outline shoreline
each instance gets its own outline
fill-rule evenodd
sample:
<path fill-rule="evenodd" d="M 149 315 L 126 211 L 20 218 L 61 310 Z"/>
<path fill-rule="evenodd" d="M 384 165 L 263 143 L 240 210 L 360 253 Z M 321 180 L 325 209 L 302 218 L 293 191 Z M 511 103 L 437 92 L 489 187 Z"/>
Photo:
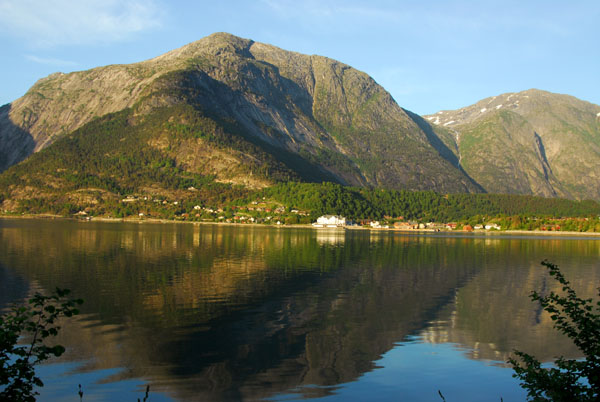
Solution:
<path fill-rule="evenodd" d="M 289 225 L 283 224 L 279 225 L 271 224 L 223 222 L 181 221 L 176 220 L 152 218 L 117 218 L 95 217 L 88 220 L 79 218 L 47 214 L 39 215 L 0 215 L 0 219 L 24 219 L 61 220 L 74 221 L 84 223 L 96 222 L 119 223 L 128 223 L 177 224 L 210 225 L 247 227 L 260 227 L 283 228 L 289 229 L 298 228 L 308 228 L 323 231 L 356 230 L 375 232 L 392 232 L 406 234 L 414 234 L 421 235 L 428 234 L 449 235 L 453 234 L 460 235 L 483 235 L 487 236 L 510 235 L 516 236 L 529 235 L 555 237 L 567 237 L 571 236 L 584 237 L 600 237 L 600 232 L 547 231 L 535 230 L 530 231 L 526 230 L 479 230 L 475 231 L 451 230 L 436 231 L 431 229 L 416 229 L 376 228 L 361 226 L 348 226 L 328 228 L 326 227 L 316 227 L 311 224 L 295 224 Z"/>

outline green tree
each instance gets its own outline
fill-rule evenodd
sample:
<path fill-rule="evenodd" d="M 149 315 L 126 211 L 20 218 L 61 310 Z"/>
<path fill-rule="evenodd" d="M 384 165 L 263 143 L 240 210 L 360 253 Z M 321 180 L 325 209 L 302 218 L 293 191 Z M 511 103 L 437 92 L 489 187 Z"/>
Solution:
<path fill-rule="evenodd" d="M 515 372 L 513 376 L 521 380 L 521 386 L 527 390 L 529 400 L 536 401 L 600 401 L 600 301 L 593 303 L 592 299 L 585 299 L 579 298 L 558 267 L 546 260 L 541 263 L 548 268 L 550 276 L 562 285 L 562 295 L 551 291 L 549 295 L 543 296 L 534 291 L 531 295 L 532 300 L 540 303 L 544 310 L 550 313 L 555 328 L 569 337 L 584 355 L 584 359 L 574 360 L 559 357 L 554 363 L 555 367 L 545 368 L 535 357 L 520 351 L 515 352 L 521 361 L 514 358 L 508 360 Z"/>
<path fill-rule="evenodd" d="M 21 401 L 34 401 L 38 393 L 33 386 L 43 387 L 41 379 L 35 375 L 35 366 L 53 356 L 59 357 L 66 349 L 59 344 L 50 346 L 46 344 L 47 338 L 57 335 L 60 328 L 58 322 L 61 317 L 70 317 L 79 313 L 76 307 L 84 302 L 80 299 L 68 299 L 69 289 L 57 289 L 49 296 L 45 296 L 37 292 L 29 301 L 28 306 L 14 306 L 10 312 L 0 316 L 0 400 Z M 29 341 L 25 344 L 18 344 L 22 336 Z"/>

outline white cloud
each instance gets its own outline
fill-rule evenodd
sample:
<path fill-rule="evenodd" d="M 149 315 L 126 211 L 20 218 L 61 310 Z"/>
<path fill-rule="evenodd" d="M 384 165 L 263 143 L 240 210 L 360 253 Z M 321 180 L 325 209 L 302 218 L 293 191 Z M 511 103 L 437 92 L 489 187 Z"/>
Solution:
<path fill-rule="evenodd" d="M 25 55 L 25 58 L 36 63 L 41 64 L 55 66 L 76 66 L 77 64 L 76 62 L 54 58 L 48 58 L 40 57 L 33 55 Z"/>
<path fill-rule="evenodd" d="M 161 26 L 161 9 L 151 0 L 0 0 L 0 30 L 10 34 L 22 37 L 34 45 L 44 47 L 64 45 L 99 43 L 107 43 L 126 40 L 133 34 Z"/>

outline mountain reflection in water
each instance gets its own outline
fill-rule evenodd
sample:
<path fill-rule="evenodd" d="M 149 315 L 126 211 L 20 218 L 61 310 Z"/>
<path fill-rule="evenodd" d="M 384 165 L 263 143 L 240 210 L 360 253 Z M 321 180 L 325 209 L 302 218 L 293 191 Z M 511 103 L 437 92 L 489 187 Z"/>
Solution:
<path fill-rule="evenodd" d="M 577 358 L 576 350 L 553 330 L 550 318 L 527 299 L 531 289 L 555 289 L 538 262 L 545 258 L 562 265 L 568 278 L 583 295 L 592 296 L 600 275 L 597 264 L 600 249 L 598 240 L 536 239 L 460 236 L 410 236 L 388 232 L 351 231 L 205 225 L 84 223 L 60 221 L 4 220 L 0 222 L 0 275 L 3 293 L 0 303 L 20 299 L 35 289 L 69 288 L 86 300 L 79 318 L 66 322 L 58 340 L 69 348 L 63 359 L 84 362 L 77 370 L 84 372 L 125 367 L 105 381 L 139 378 L 149 382 L 153 390 L 184 400 L 255 400 L 293 391 L 312 397 L 335 393 L 336 385 L 352 382 L 376 368 L 376 361 L 410 335 L 419 335 L 425 342 L 457 344 L 468 358 L 503 362 L 514 348 L 525 350 L 547 360 L 559 354 Z"/>

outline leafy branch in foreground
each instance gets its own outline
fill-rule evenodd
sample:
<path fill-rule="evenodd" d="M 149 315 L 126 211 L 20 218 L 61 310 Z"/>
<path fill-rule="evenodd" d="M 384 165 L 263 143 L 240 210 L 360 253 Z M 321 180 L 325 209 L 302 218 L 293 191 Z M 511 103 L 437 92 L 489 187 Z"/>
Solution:
<path fill-rule="evenodd" d="M 80 299 L 68 299 L 70 290 L 57 288 L 50 296 L 45 296 L 37 292 L 29 301 L 27 306 L 14 306 L 9 313 L 0 316 L 0 400 L 33 401 L 38 393 L 34 390 L 34 386 L 43 387 L 41 379 L 35 375 L 35 365 L 54 356 L 59 357 L 66 349 L 60 345 L 49 346 L 45 343 L 47 338 L 57 335 L 60 328 L 58 321 L 60 317 L 70 317 L 79 313 L 76 307 L 84 302 Z M 26 344 L 17 344 L 23 335 L 28 340 Z"/>
<path fill-rule="evenodd" d="M 562 285 L 563 295 L 552 292 L 545 297 L 534 291 L 531 295 L 531 299 L 540 303 L 544 310 L 550 313 L 555 328 L 569 337 L 584 355 L 583 359 L 573 360 L 560 357 L 553 363 L 556 367 L 544 368 L 536 358 L 526 353 L 519 351 L 515 352 L 522 362 L 518 362 L 514 357 L 508 360 L 515 372 L 513 376 L 521 380 L 521 386 L 527 390 L 529 400 L 536 401 L 600 401 L 600 300 L 594 304 L 592 299 L 583 299 L 578 296 L 557 266 L 545 260 L 541 264 L 547 267 L 550 275 Z"/>

